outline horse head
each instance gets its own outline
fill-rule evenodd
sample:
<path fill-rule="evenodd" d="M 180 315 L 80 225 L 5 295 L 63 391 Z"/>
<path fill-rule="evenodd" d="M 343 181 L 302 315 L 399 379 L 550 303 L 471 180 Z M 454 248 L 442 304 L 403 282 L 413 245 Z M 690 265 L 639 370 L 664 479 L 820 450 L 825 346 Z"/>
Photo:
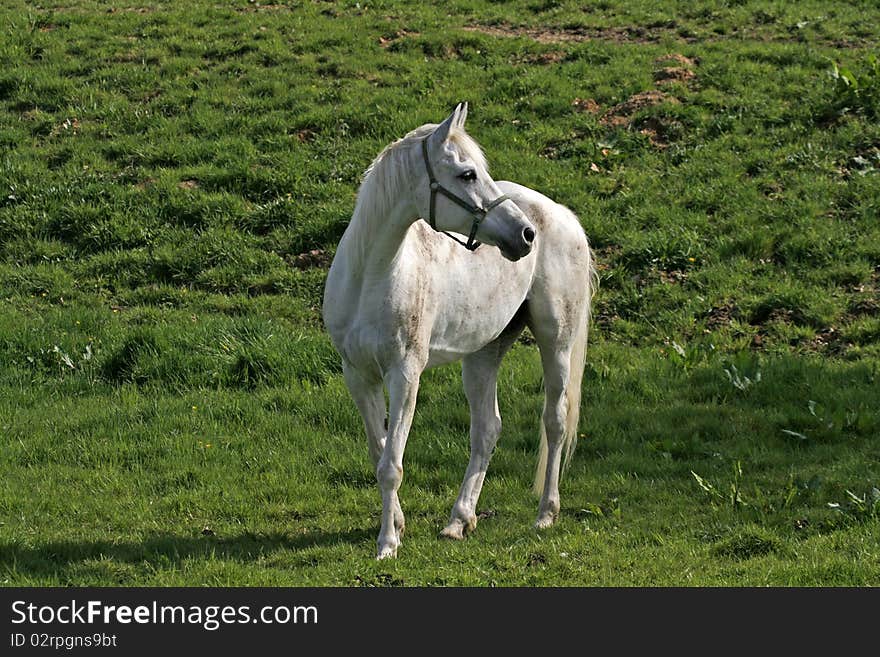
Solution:
<path fill-rule="evenodd" d="M 427 184 L 419 185 L 419 206 L 433 228 L 441 232 L 454 232 L 469 236 L 465 247 L 473 251 L 481 243 L 497 246 L 506 259 L 517 261 L 531 251 L 536 234 L 534 226 L 516 204 L 503 194 L 489 174 L 486 160 L 479 146 L 465 131 L 464 126 L 468 111 L 467 103 L 460 103 L 449 117 L 423 139 L 421 147 Z"/>

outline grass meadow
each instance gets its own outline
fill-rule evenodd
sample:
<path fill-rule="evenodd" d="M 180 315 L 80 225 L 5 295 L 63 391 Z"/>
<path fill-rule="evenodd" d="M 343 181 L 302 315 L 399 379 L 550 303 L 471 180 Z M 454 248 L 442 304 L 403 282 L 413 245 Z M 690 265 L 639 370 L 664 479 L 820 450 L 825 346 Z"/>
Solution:
<path fill-rule="evenodd" d="M 0 585 L 187 586 L 869 586 L 880 584 L 880 66 L 877 59 L 880 8 L 870 0 L 584 1 L 324 2 L 11 0 L 0 5 Z M 468 459 L 468 414 L 457 365 L 430 371 L 423 378 L 401 494 L 408 529 L 397 561 L 373 561 L 381 505 L 359 420 L 319 314 L 327 267 L 349 218 L 362 171 L 385 145 L 422 123 L 441 121 L 460 99 L 470 101 L 469 132 L 484 146 L 495 178 L 514 180 L 543 192 L 577 212 L 595 248 L 601 278 L 585 374 L 580 445 L 561 487 L 562 517 L 542 534 L 532 528 L 538 500 L 530 493 L 543 395 L 538 353 L 526 334 L 508 355 L 498 384 L 504 429 L 480 500 L 480 526 L 466 542 L 439 541 Z"/>

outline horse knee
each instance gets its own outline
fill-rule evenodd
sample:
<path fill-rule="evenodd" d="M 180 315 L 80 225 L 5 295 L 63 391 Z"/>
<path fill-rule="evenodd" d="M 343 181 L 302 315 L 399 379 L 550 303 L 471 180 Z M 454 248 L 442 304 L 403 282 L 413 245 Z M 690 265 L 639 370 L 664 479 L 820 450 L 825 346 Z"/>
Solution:
<path fill-rule="evenodd" d="M 383 491 L 388 490 L 397 490 L 402 480 L 403 470 L 402 466 L 388 461 L 384 461 L 380 460 L 376 473 L 377 479 L 380 487 Z"/>

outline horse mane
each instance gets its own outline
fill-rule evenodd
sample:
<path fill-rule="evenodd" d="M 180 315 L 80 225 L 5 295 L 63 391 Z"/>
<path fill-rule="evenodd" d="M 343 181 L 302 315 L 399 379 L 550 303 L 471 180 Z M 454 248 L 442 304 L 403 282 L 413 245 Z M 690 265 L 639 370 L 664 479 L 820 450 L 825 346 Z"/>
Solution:
<path fill-rule="evenodd" d="M 382 150 L 365 171 L 357 196 L 353 213 L 346 235 L 353 243 L 352 255 L 355 268 L 362 269 L 371 236 L 380 230 L 397 200 L 407 189 L 411 173 L 408 157 L 409 147 L 429 135 L 437 128 L 437 124 L 426 124 L 411 131 L 402 138 L 395 141 Z M 461 128 L 452 128 L 448 139 L 457 146 L 461 155 L 473 161 L 476 166 L 488 171 L 488 164 L 480 145 Z"/>

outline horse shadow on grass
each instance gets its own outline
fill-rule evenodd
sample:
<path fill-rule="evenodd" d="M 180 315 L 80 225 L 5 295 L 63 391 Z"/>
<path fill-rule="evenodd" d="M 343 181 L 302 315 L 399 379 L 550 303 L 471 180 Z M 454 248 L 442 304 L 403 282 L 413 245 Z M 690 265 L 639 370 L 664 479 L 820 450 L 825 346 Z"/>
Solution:
<path fill-rule="evenodd" d="M 116 542 L 102 540 L 92 541 L 64 540 L 44 543 L 30 547 L 8 541 L 0 542 L 0 571 L 36 577 L 56 576 L 63 578 L 69 569 L 75 569 L 91 562 L 110 560 L 115 563 L 159 569 L 164 569 L 191 559 L 217 559 L 251 563 L 263 558 L 279 557 L 279 566 L 293 568 L 304 565 L 314 565 L 314 556 L 308 552 L 314 548 L 331 547 L 342 544 L 357 545 L 371 543 L 375 538 L 373 529 L 355 528 L 341 531 L 310 531 L 299 534 L 281 531 L 265 533 L 244 532 L 233 536 L 202 535 L 188 536 L 166 532 L 153 534 L 140 541 Z"/>

